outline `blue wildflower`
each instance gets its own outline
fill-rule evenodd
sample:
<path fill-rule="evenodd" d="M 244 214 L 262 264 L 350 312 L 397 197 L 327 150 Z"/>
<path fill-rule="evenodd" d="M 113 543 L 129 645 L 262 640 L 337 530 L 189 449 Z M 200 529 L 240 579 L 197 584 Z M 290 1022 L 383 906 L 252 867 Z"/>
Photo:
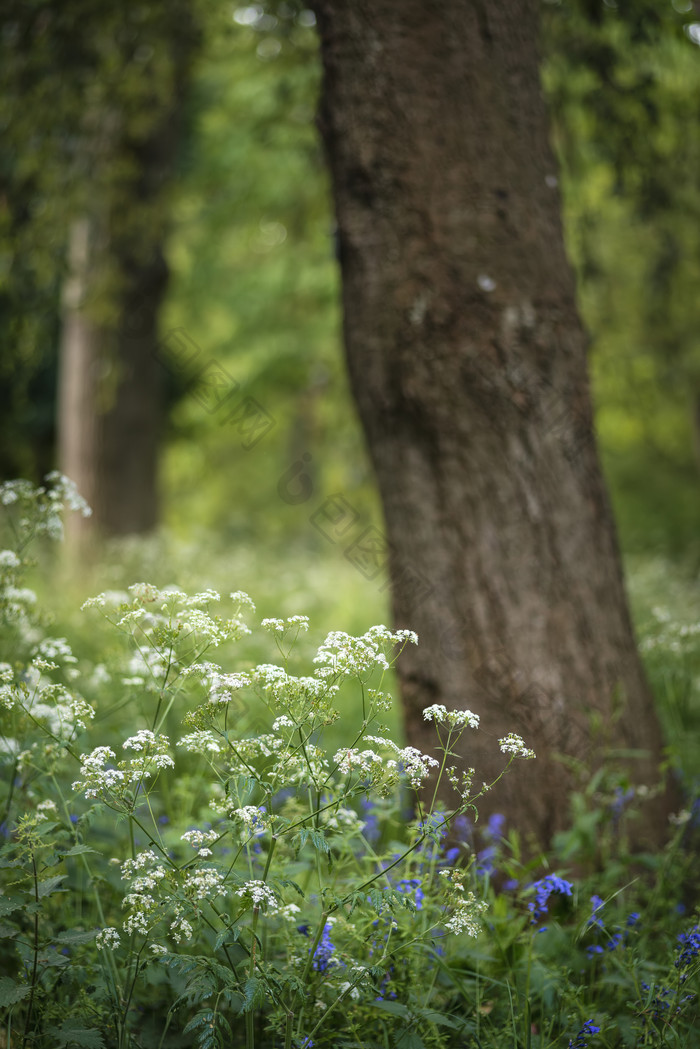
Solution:
<path fill-rule="evenodd" d="M 601 929 L 604 929 L 604 924 L 598 915 L 598 913 L 604 905 L 603 899 L 597 895 L 593 895 L 590 899 L 592 906 L 592 910 L 591 915 L 587 922 L 587 927 L 595 926 Z"/>
<path fill-rule="evenodd" d="M 589 957 L 593 957 L 594 955 L 598 955 L 604 953 L 604 949 L 599 945 L 595 944 L 593 945 L 589 945 L 586 947 L 586 951 Z"/>
<path fill-rule="evenodd" d="M 601 1028 L 593 1023 L 592 1019 L 584 1022 L 575 1039 L 569 1041 L 569 1049 L 585 1049 L 588 1045 L 587 1039 L 593 1035 L 599 1033 Z"/>
<path fill-rule="evenodd" d="M 331 924 L 326 922 L 321 939 L 314 953 L 312 967 L 319 972 L 325 972 L 330 966 L 338 964 L 337 960 L 332 957 L 335 952 L 336 948 L 331 939 Z"/>
<path fill-rule="evenodd" d="M 412 894 L 412 890 L 416 890 L 413 895 L 415 904 L 417 910 L 421 910 L 424 897 L 420 879 L 416 878 L 410 879 L 402 879 L 396 883 L 396 889 L 410 897 Z"/>
<path fill-rule="evenodd" d="M 530 923 L 535 924 L 544 914 L 548 913 L 548 901 L 552 895 L 557 894 L 572 897 L 573 884 L 555 875 L 548 875 L 531 885 L 535 890 L 536 898 L 527 905 L 533 916 Z"/>
<path fill-rule="evenodd" d="M 700 953 L 700 926 L 695 925 L 689 932 L 679 934 L 677 950 L 678 954 L 675 964 L 676 968 L 687 968 Z"/>
<path fill-rule="evenodd" d="M 626 923 L 627 927 L 632 927 L 638 923 L 640 919 L 640 914 L 637 912 L 631 912 L 627 919 Z"/>

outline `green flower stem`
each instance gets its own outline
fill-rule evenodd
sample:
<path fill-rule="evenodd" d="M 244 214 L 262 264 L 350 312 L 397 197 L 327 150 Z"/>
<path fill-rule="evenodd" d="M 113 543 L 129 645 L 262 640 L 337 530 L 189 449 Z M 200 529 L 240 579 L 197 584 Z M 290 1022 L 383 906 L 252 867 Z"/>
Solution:
<path fill-rule="evenodd" d="M 31 855 L 34 890 L 35 909 L 33 925 L 33 962 L 30 995 L 25 1023 L 22 1045 L 23 1047 L 27 1044 L 32 1016 L 37 981 L 39 945 L 39 906 L 38 875 L 35 852 L 32 848 Z"/>

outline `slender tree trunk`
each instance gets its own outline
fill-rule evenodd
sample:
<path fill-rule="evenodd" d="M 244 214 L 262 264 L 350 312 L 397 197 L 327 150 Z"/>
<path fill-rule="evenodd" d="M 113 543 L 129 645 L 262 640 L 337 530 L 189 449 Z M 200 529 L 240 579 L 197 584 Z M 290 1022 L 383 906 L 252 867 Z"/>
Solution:
<path fill-rule="evenodd" d="M 85 118 L 86 165 L 92 170 L 85 193 L 86 213 L 75 222 L 70 237 L 70 273 L 64 293 L 64 318 L 59 381 L 59 466 L 74 481 L 93 509 L 93 517 L 71 526 L 82 534 L 121 535 L 150 531 L 158 522 L 157 468 L 162 422 L 162 371 L 157 359 L 157 318 L 167 285 L 168 272 L 163 253 L 168 223 L 167 190 L 179 142 L 184 96 L 192 55 L 197 39 L 189 0 L 178 0 L 174 7 L 152 10 L 147 28 L 122 35 L 127 84 L 124 93 L 98 106 Z M 139 53 L 157 48 L 167 55 L 140 77 L 130 69 Z"/>
<path fill-rule="evenodd" d="M 496 740 L 513 730 L 537 751 L 537 761 L 518 764 L 482 805 L 482 816 L 497 810 L 542 846 L 568 821 L 567 793 L 577 781 L 566 758 L 584 762 L 588 773 L 622 749 L 635 782 L 655 785 L 662 753 L 659 728 L 633 637 L 611 514 L 595 447 L 586 359 L 586 339 L 577 313 L 573 276 L 564 251 L 556 175 L 539 81 L 536 0 L 453 0 L 445 5 L 419 0 L 315 0 L 325 74 L 319 119 L 332 174 L 340 242 L 347 363 L 383 500 L 396 623 L 417 630 L 421 644 L 403 655 L 399 671 L 409 743 L 425 747 L 431 734 L 421 710 L 434 702 L 479 713 L 482 729 L 470 735 L 461 756 L 482 781 L 493 779 L 505 763 Z M 668 795 L 650 800 L 641 836 L 654 845 L 664 839 Z"/>
<path fill-rule="evenodd" d="M 151 259 L 120 263 L 122 285 L 114 305 L 114 321 L 101 323 L 93 292 L 109 250 L 99 235 L 97 224 L 83 218 L 75 223 L 71 232 L 70 275 L 64 290 L 64 316 L 59 377 L 59 461 L 63 472 L 72 479 L 92 507 L 95 524 L 102 534 L 117 535 L 148 532 L 158 522 L 157 464 L 162 422 L 162 375 L 156 359 L 157 318 L 167 281 L 167 268 L 158 247 Z M 94 530 L 92 517 L 71 522 L 72 535 L 83 540 Z"/>

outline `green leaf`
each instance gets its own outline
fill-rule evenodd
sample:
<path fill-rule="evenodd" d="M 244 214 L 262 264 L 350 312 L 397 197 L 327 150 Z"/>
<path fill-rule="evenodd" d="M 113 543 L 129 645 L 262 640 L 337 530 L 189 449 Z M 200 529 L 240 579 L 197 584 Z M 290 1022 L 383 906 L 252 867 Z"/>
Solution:
<path fill-rule="evenodd" d="M 403 1033 L 399 1035 L 395 1043 L 398 1049 L 425 1049 L 424 1042 L 416 1032 L 407 1028 Z"/>
<path fill-rule="evenodd" d="M 374 1007 L 384 1012 L 390 1013 L 394 1015 L 400 1016 L 405 1019 L 409 1019 L 411 1014 L 408 1008 L 402 1003 L 390 1000 L 376 1000 L 374 1003 Z"/>
<path fill-rule="evenodd" d="M 66 875 L 58 875 L 43 880 L 38 883 L 37 892 L 39 898 L 43 898 L 49 896 L 55 891 L 66 891 L 57 889 L 61 882 L 65 879 Z"/>
<path fill-rule="evenodd" d="M 70 856 L 80 855 L 88 853 L 97 853 L 98 851 L 84 844 L 76 844 L 64 853 L 63 852 L 63 857 Z"/>
<path fill-rule="evenodd" d="M 77 1046 L 83 1049 L 104 1049 L 104 1043 L 101 1035 L 97 1030 L 80 1027 L 76 1021 L 66 1021 L 58 1028 L 54 1027 L 49 1029 L 49 1033 L 55 1040 L 56 1049 L 61 1049 L 65 1046 Z"/>
<path fill-rule="evenodd" d="M 13 912 L 14 911 L 19 909 L 26 905 L 27 901 L 26 897 L 16 896 L 2 896 L 0 899 L 0 916 L 4 916 Z"/>
<path fill-rule="evenodd" d="M 88 943 L 94 940 L 97 930 L 85 931 L 78 930 L 64 931 L 56 935 L 56 942 L 65 945 L 76 945 Z"/>
<path fill-rule="evenodd" d="M 31 989 L 30 985 L 21 985 L 9 977 L 0 977 L 0 1007 L 12 1005 L 28 995 Z"/>

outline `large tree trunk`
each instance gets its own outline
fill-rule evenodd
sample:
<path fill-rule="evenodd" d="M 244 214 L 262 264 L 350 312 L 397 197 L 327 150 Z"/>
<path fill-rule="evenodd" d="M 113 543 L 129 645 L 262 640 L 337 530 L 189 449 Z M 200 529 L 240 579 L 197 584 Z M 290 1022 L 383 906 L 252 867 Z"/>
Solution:
<path fill-rule="evenodd" d="M 594 441 L 584 333 L 577 313 L 573 276 L 564 251 L 556 176 L 539 80 L 536 0 L 457 0 L 441 5 L 424 0 L 315 0 L 325 71 L 320 120 L 333 178 L 343 278 L 344 328 L 349 373 L 383 498 L 396 623 L 417 630 L 421 645 L 404 653 L 399 669 L 408 742 L 425 746 L 430 733 L 421 710 L 434 702 L 479 713 L 482 728 L 469 736 L 462 754 L 481 782 L 493 779 L 505 763 L 496 739 L 513 730 L 537 751 L 537 761 L 518 764 L 481 806 L 482 815 L 496 810 L 543 846 L 568 821 L 566 795 L 575 780 L 562 754 L 596 768 L 612 748 L 639 751 L 628 763 L 636 783 L 655 784 L 662 754 L 659 728 L 631 628 L 614 529 Z M 650 801 L 643 831 L 651 845 L 664 838 L 668 797 Z"/>

